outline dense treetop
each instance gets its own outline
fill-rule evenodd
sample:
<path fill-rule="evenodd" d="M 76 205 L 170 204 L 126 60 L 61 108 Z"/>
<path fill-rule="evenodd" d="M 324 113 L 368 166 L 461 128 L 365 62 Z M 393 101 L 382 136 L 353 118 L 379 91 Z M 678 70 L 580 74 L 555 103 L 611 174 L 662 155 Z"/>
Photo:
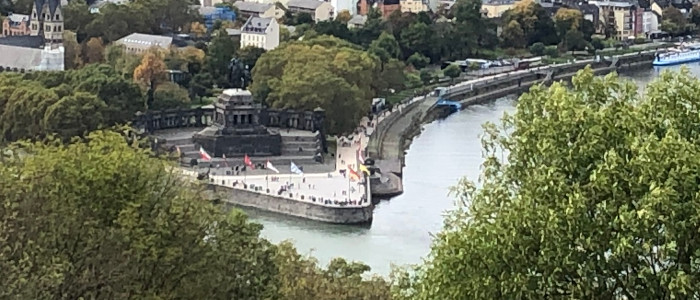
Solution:
<path fill-rule="evenodd" d="M 326 268 L 319 267 L 317 261 L 299 253 L 288 242 L 277 246 L 259 237 L 261 225 L 249 222 L 245 214 L 237 209 L 226 210 L 212 204 L 199 186 L 180 175 L 168 162 L 155 157 L 121 132 L 101 131 L 92 133 L 85 139 L 74 139 L 70 145 L 59 142 L 14 144 L 4 149 L 0 160 L 0 255 L 0 298 L 27 299 L 316 299 L 324 300 L 390 299 L 389 282 L 377 277 L 364 278 L 369 269 L 365 264 L 336 259 Z"/>
<path fill-rule="evenodd" d="M 696 235 L 700 222 L 698 200 L 700 176 L 700 114 L 698 107 L 700 81 L 685 70 L 680 73 L 664 73 L 640 95 L 635 85 L 616 76 L 597 77 L 588 69 L 574 77 L 571 89 L 557 82 L 549 88 L 537 86 L 520 97 L 515 114 L 506 116 L 501 125 L 487 124 L 483 143 L 486 155 L 479 190 L 471 182 L 463 181 L 455 191 L 463 204 L 446 218 L 445 227 L 437 237 L 429 258 L 411 280 L 404 281 L 399 294 L 408 299 L 697 299 L 700 271 L 696 265 L 700 240 Z"/>

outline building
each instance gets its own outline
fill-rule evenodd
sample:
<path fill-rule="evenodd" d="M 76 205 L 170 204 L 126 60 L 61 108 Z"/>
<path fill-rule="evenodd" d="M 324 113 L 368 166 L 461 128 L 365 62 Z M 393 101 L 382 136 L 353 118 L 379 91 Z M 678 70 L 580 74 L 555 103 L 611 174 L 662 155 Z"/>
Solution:
<path fill-rule="evenodd" d="M 421 0 L 401 0 L 400 3 L 400 8 L 402 13 L 417 13 L 421 12 L 429 10 L 428 9 L 428 5 Z"/>
<path fill-rule="evenodd" d="M 605 28 L 615 27 L 615 39 L 620 40 L 633 38 L 642 32 L 641 21 L 643 10 L 638 9 L 638 6 L 633 3 L 620 1 L 589 1 L 589 4 L 595 5 L 599 8 L 600 14 L 599 12 L 601 26 L 600 29 L 604 32 Z"/>
<path fill-rule="evenodd" d="M 274 18 L 270 18 L 250 17 L 241 28 L 241 39 L 240 44 L 241 48 L 251 46 L 265 49 L 269 51 L 275 48 L 279 45 L 279 25 Z"/>
<path fill-rule="evenodd" d="M 90 13 L 95 14 L 100 13 L 100 10 L 106 6 L 110 4 L 118 5 L 122 5 L 130 2 L 127 0 L 98 0 L 93 3 L 93 4 L 89 6 L 89 9 Z"/>
<path fill-rule="evenodd" d="M 218 4 L 224 3 L 224 1 L 222 0 L 201 0 L 200 3 L 201 7 L 213 7 L 217 5 Z"/>
<path fill-rule="evenodd" d="M 367 16 L 359 15 L 354 15 L 348 22 L 347 24 L 349 28 L 358 28 L 363 27 L 367 20 Z"/>
<path fill-rule="evenodd" d="M 492 0 L 490 1 L 486 1 L 482 3 L 482 9 L 484 13 L 487 18 L 499 18 L 508 10 L 514 8 L 515 1 L 511 0 Z"/>
<path fill-rule="evenodd" d="M 352 0 L 330 0 L 330 3 L 333 8 L 334 12 L 336 12 L 336 15 L 342 11 L 347 11 L 349 12 L 351 16 L 353 16 L 357 14 L 357 8 L 356 1 Z"/>
<path fill-rule="evenodd" d="M 153 47 L 158 47 L 164 49 L 169 49 L 172 45 L 173 41 L 172 37 L 144 34 L 137 33 L 133 33 L 118 40 L 114 43 L 124 45 L 125 49 L 127 53 L 136 54 L 140 54 L 144 52 Z"/>
<path fill-rule="evenodd" d="M 400 0 L 359 0 L 358 3 L 358 10 L 360 15 L 367 15 L 369 11 L 369 8 L 373 7 L 379 10 L 379 11 L 384 18 L 386 18 L 390 15 L 395 11 L 401 11 Z"/>
<path fill-rule="evenodd" d="M 29 28 L 23 30 L 22 34 L 18 34 L 19 30 L 11 31 L 4 31 L 13 27 L 3 27 L 3 33 L 11 33 L 0 38 L 0 70 L 22 72 L 44 70 L 64 70 L 64 50 L 62 42 L 63 26 L 62 4 L 61 0 L 35 0 L 32 4 L 32 12 L 30 16 L 15 15 L 10 22 L 19 21 Z"/>
<path fill-rule="evenodd" d="M 283 10 L 276 5 L 271 3 L 267 3 L 247 2 L 239 1 L 232 4 L 237 8 L 240 15 L 239 18 L 247 19 L 251 17 L 272 18 L 278 19 L 283 17 L 285 13 Z"/>
<path fill-rule="evenodd" d="M 311 16 L 313 20 L 317 22 L 329 20 L 334 18 L 334 11 L 333 7 L 330 3 L 321 1 L 313 0 L 290 0 L 287 5 L 287 8 L 292 12 L 297 14 L 300 13 L 307 13 Z"/>
<path fill-rule="evenodd" d="M 204 24 L 208 30 L 212 29 L 215 22 L 218 21 L 230 21 L 232 22 L 236 20 L 236 13 L 228 7 L 200 7 L 199 10 L 200 14 L 202 15 L 204 20 Z"/>
<path fill-rule="evenodd" d="M 0 37 L 11 36 L 23 36 L 31 34 L 30 27 L 30 16 L 28 15 L 8 13 L 10 14 L 3 20 L 2 29 L 2 34 Z"/>
<path fill-rule="evenodd" d="M 650 10 L 646 10 L 645 12 L 644 10 L 642 17 L 643 21 L 642 23 L 643 28 L 642 30 L 647 36 L 651 34 L 651 33 L 658 32 L 660 27 L 660 16 L 655 12 Z"/>
<path fill-rule="evenodd" d="M 654 0 L 651 5 L 652 10 L 656 12 L 661 16 L 663 9 L 670 7 L 674 7 L 676 8 L 687 17 L 691 12 L 694 5 L 694 2 L 690 0 Z"/>

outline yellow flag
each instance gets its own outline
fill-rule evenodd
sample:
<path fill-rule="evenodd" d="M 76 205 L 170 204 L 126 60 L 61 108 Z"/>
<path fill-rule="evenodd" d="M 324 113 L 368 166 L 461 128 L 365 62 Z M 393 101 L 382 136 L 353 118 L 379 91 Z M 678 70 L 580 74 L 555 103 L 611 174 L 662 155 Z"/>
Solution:
<path fill-rule="evenodd" d="M 369 170 L 365 165 L 361 164 L 360 163 L 359 167 L 361 171 L 368 175 L 370 175 L 370 171 Z"/>

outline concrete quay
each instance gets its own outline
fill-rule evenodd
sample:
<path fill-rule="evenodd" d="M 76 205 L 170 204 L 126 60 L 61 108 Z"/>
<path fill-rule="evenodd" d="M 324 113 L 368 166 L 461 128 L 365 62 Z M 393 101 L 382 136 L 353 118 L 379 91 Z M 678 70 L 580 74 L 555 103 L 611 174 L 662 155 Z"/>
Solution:
<path fill-rule="evenodd" d="M 208 197 L 230 205 L 263 210 L 322 222 L 338 224 L 371 224 L 374 206 L 369 192 L 369 185 L 367 181 L 355 182 L 336 173 L 325 174 L 283 175 L 260 175 L 246 176 L 210 175 L 206 182 Z M 183 171 L 194 180 L 198 173 L 193 171 Z"/>
<path fill-rule="evenodd" d="M 369 156 L 375 159 L 377 165 L 382 171 L 382 182 L 374 183 L 372 193 L 374 197 L 383 198 L 389 198 L 402 193 L 401 175 L 404 164 L 403 157 L 413 137 L 420 134 L 423 125 L 445 116 L 453 112 L 453 108 L 437 105 L 438 96 L 424 96 L 405 100 L 399 105 L 399 109 L 395 109 L 380 116 L 371 136 L 367 149 Z M 458 99 L 462 106 L 477 104 L 494 100 L 504 96 L 526 92 L 533 85 L 562 80 L 569 81 L 578 71 L 590 64 L 596 75 L 603 75 L 615 71 L 620 72 L 642 68 L 649 68 L 654 58 L 655 51 L 642 51 L 638 53 L 632 53 L 604 59 L 591 59 L 515 71 L 466 81 L 449 86 L 441 97 L 445 99 Z"/>

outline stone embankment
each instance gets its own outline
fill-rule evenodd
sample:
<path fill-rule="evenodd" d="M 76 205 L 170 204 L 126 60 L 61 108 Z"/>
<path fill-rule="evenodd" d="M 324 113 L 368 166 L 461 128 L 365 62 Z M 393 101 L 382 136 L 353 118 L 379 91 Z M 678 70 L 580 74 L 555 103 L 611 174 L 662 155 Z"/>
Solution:
<path fill-rule="evenodd" d="M 561 64 L 540 67 L 491 76 L 459 83 L 446 88 L 445 92 L 440 98 L 458 101 L 463 107 L 495 100 L 504 96 L 523 93 L 536 84 L 548 84 L 555 81 L 568 81 L 580 70 L 590 65 L 596 75 L 603 75 L 613 72 L 623 72 L 636 69 L 652 67 L 655 51 L 647 51 L 606 58 L 584 60 Z M 401 179 L 405 151 L 410 145 L 412 138 L 420 134 L 423 125 L 454 112 L 453 107 L 438 105 L 438 98 L 435 94 L 405 100 L 398 109 L 391 111 L 380 120 L 371 136 L 367 149 L 368 155 L 373 158 L 383 174 L 387 174 L 380 184 L 373 183 L 373 197 L 391 197 L 402 193 L 403 189 Z"/>

